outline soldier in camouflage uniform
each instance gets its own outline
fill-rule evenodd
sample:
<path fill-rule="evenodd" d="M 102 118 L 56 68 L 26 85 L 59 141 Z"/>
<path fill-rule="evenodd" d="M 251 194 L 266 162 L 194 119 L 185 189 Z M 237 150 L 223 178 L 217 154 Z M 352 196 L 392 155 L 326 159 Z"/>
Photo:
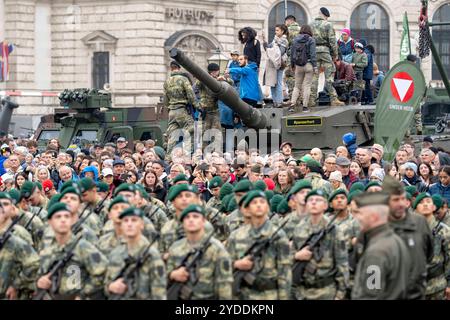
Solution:
<path fill-rule="evenodd" d="M 131 206 L 138 207 L 141 203 L 141 195 L 136 185 L 131 184 L 123 183 L 115 189 L 114 195 L 115 197 L 120 196 L 124 197 L 128 201 Z M 158 237 L 158 233 L 155 228 L 151 220 L 145 216 L 143 217 L 144 223 L 144 229 L 143 233 L 146 238 L 150 241 Z M 110 220 L 105 223 L 102 230 L 102 234 L 105 234 L 114 231 L 114 222 Z"/>
<path fill-rule="evenodd" d="M 79 183 L 81 195 L 81 199 L 85 206 L 83 209 L 84 212 L 83 217 L 88 215 L 92 222 L 91 227 L 98 237 L 100 234 L 101 230 L 103 226 L 100 215 L 95 213 L 95 209 L 99 206 L 102 199 L 99 198 L 97 191 L 97 186 L 95 182 L 90 178 L 87 177 L 80 180 Z"/>
<path fill-rule="evenodd" d="M 347 298 L 349 298 L 353 284 L 356 267 L 355 254 L 356 254 L 354 246 L 358 238 L 360 231 L 359 225 L 357 220 L 353 218 L 348 209 L 348 200 L 346 191 L 342 189 L 338 189 L 330 195 L 329 202 L 330 206 L 333 211 L 326 216 L 331 219 L 337 215 L 336 219 L 334 220 L 334 224 L 340 228 L 346 241 L 349 259 L 349 285 L 347 293 Z"/>
<path fill-rule="evenodd" d="M 73 219 L 71 210 L 66 203 L 56 203 L 49 208 L 48 215 L 48 221 L 55 235 L 50 244 L 40 252 L 41 262 L 38 274 L 39 276 L 36 285 L 38 289 L 47 290 L 51 299 L 62 300 L 67 300 L 97 298 L 102 297 L 103 285 L 103 280 L 108 262 L 105 256 L 92 244 L 83 238 L 79 239 L 72 233 L 71 228 Z M 58 260 L 62 258 L 71 247 L 74 247 L 73 255 L 58 274 L 54 275 L 55 279 L 52 279 L 49 274 L 52 265 Z"/>
<path fill-rule="evenodd" d="M 332 187 L 330 182 L 326 180 L 323 179 L 320 173 L 321 167 L 320 163 L 315 160 L 311 159 L 309 160 L 308 160 L 306 164 L 307 164 L 306 174 L 304 179 L 310 182 L 312 187 L 312 190 L 321 189 L 327 193 L 327 194 L 331 194 L 332 192 Z"/>
<path fill-rule="evenodd" d="M 44 228 L 44 224 L 40 218 L 40 212 L 37 212 L 35 215 L 28 211 L 24 211 L 28 208 L 28 202 L 21 197 L 21 193 L 16 189 L 12 189 L 9 193 L 11 197 L 14 206 L 13 209 L 13 217 L 17 218 L 22 216 L 19 221 L 18 224 L 24 227 L 31 234 L 35 249 L 39 248 L 39 244 L 41 240 Z"/>
<path fill-rule="evenodd" d="M 26 200 L 26 208 L 24 208 L 25 211 L 29 211 L 33 214 L 39 211 L 39 216 L 43 222 L 45 221 L 47 213 L 45 209 L 45 201 L 42 201 L 41 194 L 37 184 L 30 181 L 25 181 L 20 190 L 22 198 Z"/>
<path fill-rule="evenodd" d="M 239 228 L 244 222 L 244 218 L 239 207 L 230 213 L 226 218 L 227 223 L 230 231 L 231 232 Z M 245 179 L 236 184 L 233 190 L 236 203 L 239 203 L 241 199 L 245 194 L 253 189 L 252 183 L 249 180 Z"/>
<path fill-rule="evenodd" d="M 205 225 L 207 221 L 205 218 L 206 213 L 201 206 L 193 204 L 188 206 L 180 215 L 180 220 L 183 225 L 186 237 L 173 243 L 169 249 L 169 256 L 167 262 L 168 277 L 170 289 L 170 282 L 184 283 L 184 287 L 181 291 L 180 298 L 184 300 L 230 300 L 232 297 L 232 282 L 233 282 L 230 256 L 220 241 L 210 236 L 206 230 Z M 203 253 L 195 263 L 192 269 L 188 269 L 181 264 L 184 258 L 194 251 L 199 249 L 203 249 Z"/>
<path fill-rule="evenodd" d="M 97 193 L 101 200 L 106 199 L 103 203 L 103 207 L 99 214 L 100 219 L 103 224 L 106 222 L 107 218 L 109 205 L 111 200 L 110 195 L 111 197 L 111 191 L 110 193 L 109 185 L 104 182 L 100 181 L 97 184 Z"/>
<path fill-rule="evenodd" d="M 171 75 L 164 85 L 164 102 L 169 111 L 168 127 L 166 131 L 167 140 L 167 161 L 171 158 L 172 151 L 178 141 L 175 132 L 177 130 L 182 129 L 191 136 L 183 141 L 192 140 L 194 129 L 194 122 L 192 114 L 189 113 L 187 108 L 189 104 L 195 108 L 196 104 L 195 95 L 190 82 L 186 75 L 180 71 L 180 65 L 173 60 L 170 65 L 171 69 Z"/>
<path fill-rule="evenodd" d="M 434 253 L 432 261 L 427 266 L 427 276 L 426 299 L 429 300 L 437 300 L 450 299 L 450 228 L 441 222 L 437 221 L 433 214 L 436 208 L 431 197 L 428 193 L 422 193 L 417 196 L 413 206 L 417 213 L 425 217 L 432 232 Z"/>
<path fill-rule="evenodd" d="M 317 65 L 319 70 L 323 69 L 325 73 L 325 88 L 328 92 L 330 96 L 332 106 L 344 106 L 343 102 L 339 101 L 335 88 L 333 87 L 334 79 L 334 74 L 336 70 L 334 62 L 337 57 L 338 53 L 337 43 L 334 29 L 332 24 L 327 21 L 330 16 L 329 9 L 322 7 L 320 10 L 319 15 L 310 25 L 313 31 L 313 35 L 316 41 L 316 49 Z M 319 74 L 314 73 L 311 89 L 311 93 L 309 106 L 314 108 L 317 104 L 316 99 L 317 97 Z"/>
<path fill-rule="evenodd" d="M 78 189 L 71 187 L 66 187 L 60 195 L 56 195 L 57 199 L 56 203 L 60 202 L 66 204 L 69 209 L 70 208 L 72 221 L 71 222 L 71 226 L 75 225 L 80 219 L 79 215 L 81 204 L 81 196 Z M 91 229 L 86 220 L 81 226 L 81 230 L 80 232 L 83 238 L 90 243 L 95 246 L 98 242 L 98 238 L 95 232 Z M 53 243 L 55 235 L 53 230 L 49 224 L 44 230 L 40 245 L 40 250 L 42 250 Z"/>
<path fill-rule="evenodd" d="M 166 278 L 165 265 L 157 249 L 151 247 L 151 243 L 142 234 L 142 230 L 144 226 L 143 215 L 142 210 L 133 207 L 129 207 L 122 212 L 119 217 L 121 221 L 121 231 L 125 241 L 113 250 L 108 257 L 109 261 L 105 278 L 105 289 L 107 297 L 113 297 L 117 296 L 123 299 L 156 300 L 166 300 Z M 140 267 L 130 274 L 132 278 L 124 279 L 124 273 L 135 267 L 140 259 Z"/>
<path fill-rule="evenodd" d="M 277 216 L 271 219 L 272 223 L 277 226 L 283 225 L 282 229 L 285 233 L 289 241 L 291 241 L 293 237 L 293 233 L 296 226 L 300 221 L 301 219 L 297 214 L 292 211 L 289 205 L 288 200 L 282 199 L 277 207 Z"/>
<path fill-rule="evenodd" d="M 433 196 L 432 194 L 433 202 L 436 206 L 436 210 L 434 214 L 436 218 L 436 219 L 440 221 L 448 226 L 450 226 L 450 214 L 448 211 L 448 206 L 446 202 L 439 194 L 434 194 Z"/>
<path fill-rule="evenodd" d="M 175 242 L 185 237 L 184 230 L 179 219 L 181 212 L 191 204 L 200 204 L 200 200 L 198 195 L 198 191 L 196 187 L 188 184 L 180 184 L 171 187 L 167 196 L 167 200 L 171 202 L 175 209 L 175 214 L 174 218 L 166 223 L 161 230 L 160 243 L 160 251 L 163 255 L 163 259 L 167 262 L 169 247 Z M 206 224 L 206 228 L 208 232 L 213 232 L 213 227 L 208 221 Z"/>
<path fill-rule="evenodd" d="M 249 272 L 256 278 L 252 285 L 244 280 L 240 288 L 237 298 L 248 300 L 283 300 L 288 299 L 291 287 L 291 261 L 289 253 L 289 245 L 287 237 L 283 230 L 279 230 L 268 218 L 268 214 L 270 210 L 264 191 L 256 190 L 252 190 L 246 196 L 243 206 L 248 209 L 251 216 L 251 223 L 241 227 L 231 234 L 227 243 L 227 248 L 233 261 L 233 269 Z M 252 260 L 251 257 L 244 256 L 247 250 L 257 241 L 263 241 L 269 237 L 271 240 L 265 249 L 261 257 Z"/>
<path fill-rule="evenodd" d="M 291 189 L 288 195 L 288 204 L 291 209 L 293 214 L 297 216 L 301 220 L 307 216 L 306 205 L 305 199 L 307 194 L 312 190 L 312 186 L 310 181 L 303 179 L 295 183 Z"/>
<path fill-rule="evenodd" d="M 304 273 L 300 282 L 296 284 L 294 295 L 296 299 L 305 300 L 326 299 L 324 300 L 338 299 L 344 299 L 348 285 L 349 277 L 347 248 L 344 236 L 340 229 L 337 225 L 328 232 L 322 240 L 319 246 L 313 250 L 319 250 L 320 256 L 313 254 L 308 246 L 304 247 L 305 244 L 310 235 L 328 226 L 329 220 L 324 214 L 328 207 L 328 198 L 325 192 L 319 189 L 311 191 L 306 198 L 307 209 L 310 214 L 298 224 L 294 232 L 293 247 L 295 251 L 294 260 L 307 262 Z"/>
<path fill-rule="evenodd" d="M 34 242 L 32 236 L 29 231 L 26 230 L 19 222 L 27 217 L 24 215 L 18 215 L 18 213 L 15 209 L 13 205 L 13 200 L 9 194 L 10 193 L 2 193 L 2 197 L 4 202 L 9 202 L 9 205 L 3 208 L 4 215 L 5 215 L 7 219 L 4 224 L 8 226 L 18 219 L 21 219 L 13 226 L 14 235 L 15 235 L 23 240 L 28 244 L 34 247 Z"/>
<path fill-rule="evenodd" d="M 288 15 L 285 19 L 285 24 L 288 28 L 288 44 L 289 44 L 287 53 L 289 62 L 291 59 L 291 48 L 293 40 L 300 32 L 300 27 L 296 20 L 296 18 L 292 15 Z M 295 86 L 295 73 L 289 68 L 285 68 L 285 81 L 288 91 L 288 98 L 291 102 L 292 93 Z"/>
<path fill-rule="evenodd" d="M 137 203 L 138 203 L 137 207 L 141 209 L 144 213 L 144 216 L 151 221 L 155 228 L 157 233 L 159 234 L 163 226 L 168 220 L 165 212 L 157 205 L 148 200 L 150 196 L 146 191 L 142 185 L 134 185 L 138 188 L 135 193 L 135 198 L 137 198 Z"/>
<path fill-rule="evenodd" d="M 206 207 L 216 208 L 214 209 L 220 210 L 221 206 L 220 191 L 223 184 L 223 182 L 220 176 L 217 176 L 215 177 L 209 181 L 208 188 L 211 193 L 214 196 L 209 199 L 209 200 L 206 205 Z"/>
<path fill-rule="evenodd" d="M 16 299 L 18 296 L 18 291 L 25 289 L 32 289 L 36 274 L 39 267 L 39 257 L 31 245 L 16 235 L 14 231 L 6 242 L 5 241 L 0 249 L 0 299 Z M 10 219 L 7 211 L 12 205 L 11 199 L 7 193 L 0 192 L 0 238 L 3 238 L 10 224 Z"/>
<path fill-rule="evenodd" d="M 101 236 L 98 242 L 97 246 L 101 252 L 107 256 L 119 245 L 122 241 L 121 220 L 119 218 L 120 214 L 126 209 L 130 207 L 129 202 L 122 196 L 116 196 L 110 203 L 108 210 L 108 221 L 111 221 L 113 225 L 113 230 L 105 233 Z"/>

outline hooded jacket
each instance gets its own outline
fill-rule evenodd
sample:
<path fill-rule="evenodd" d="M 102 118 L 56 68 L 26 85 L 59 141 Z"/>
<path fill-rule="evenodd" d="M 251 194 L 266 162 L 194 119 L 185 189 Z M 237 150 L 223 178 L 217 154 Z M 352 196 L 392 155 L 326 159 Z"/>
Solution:
<path fill-rule="evenodd" d="M 437 182 L 429 187 L 429 192 L 431 195 L 438 194 L 442 196 L 444 198 L 449 202 L 450 202 L 450 185 L 446 186 L 444 186 L 440 183 L 442 182 Z"/>
<path fill-rule="evenodd" d="M 88 172 L 93 172 L 94 174 L 94 181 L 97 182 L 99 174 L 98 173 L 98 169 L 96 167 L 92 166 L 87 166 L 89 167 L 84 168 L 81 174 L 80 175 L 80 179 L 84 178 L 87 171 Z"/>
<path fill-rule="evenodd" d="M 372 80 L 373 78 L 373 55 L 375 52 L 375 51 L 372 45 L 369 45 L 365 47 L 364 52 L 366 53 L 367 57 L 368 63 L 366 68 L 364 68 L 363 75 L 363 79 L 366 80 Z"/>
<path fill-rule="evenodd" d="M 250 62 L 246 66 L 237 68 L 230 68 L 229 71 L 231 75 L 235 74 L 239 74 L 241 76 L 240 87 L 240 99 L 248 99 L 256 101 L 260 101 L 260 94 L 258 78 L 258 67 L 255 62 Z"/>
<path fill-rule="evenodd" d="M 256 39 L 257 33 L 253 28 L 249 27 L 246 27 L 239 30 L 238 34 L 238 38 L 240 42 L 244 44 L 244 48 L 243 52 L 248 58 L 249 62 L 251 61 L 255 63 L 256 63 L 257 67 L 259 68 L 261 60 L 261 53 L 260 42 Z M 248 37 L 245 42 L 242 36 L 243 32 L 247 33 Z"/>

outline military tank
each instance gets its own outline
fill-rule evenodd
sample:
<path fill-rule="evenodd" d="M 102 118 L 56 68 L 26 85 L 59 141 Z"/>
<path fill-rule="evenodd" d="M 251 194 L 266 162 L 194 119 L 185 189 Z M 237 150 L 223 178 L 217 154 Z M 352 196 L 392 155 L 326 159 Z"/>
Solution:
<path fill-rule="evenodd" d="M 268 104 L 264 108 L 258 109 L 252 107 L 239 98 L 239 95 L 234 88 L 224 81 L 218 81 L 212 77 L 208 73 L 193 62 L 179 48 L 172 48 L 169 52 L 171 58 L 175 60 L 196 78 L 209 88 L 214 95 L 238 114 L 247 128 L 265 132 L 271 137 L 258 136 L 259 143 L 273 141 L 274 136 L 278 137 L 278 145 L 283 141 L 291 141 L 294 151 L 309 150 L 315 147 L 323 149 L 332 149 L 342 144 L 342 136 L 346 133 L 351 132 L 356 133 L 358 145 L 364 145 L 373 141 L 373 122 L 375 105 L 349 105 L 342 107 L 318 107 L 308 113 L 290 113 L 281 108 L 275 108 Z"/>

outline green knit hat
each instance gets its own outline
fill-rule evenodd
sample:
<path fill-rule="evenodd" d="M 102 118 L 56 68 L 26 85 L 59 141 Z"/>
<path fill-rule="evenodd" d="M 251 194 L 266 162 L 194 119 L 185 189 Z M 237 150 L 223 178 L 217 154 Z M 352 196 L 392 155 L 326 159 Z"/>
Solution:
<path fill-rule="evenodd" d="M 191 192 L 196 194 L 198 193 L 198 189 L 195 186 L 187 184 L 181 183 L 183 184 L 173 185 L 169 190 L 168 195 L 167 197 L 168 201 L 173 201 L 181 192 L 186 191 Z"/>
<path fill-rule="evenodd" d="M 436 207 L 436 211 L 437 210 L 441 209 L 444 203 L 444 201 L 441 195 L 437 194 L 433 194 L 435 195 L 432 195 L 433 202 Z"/>
<path fill-rule="evenodd" d="M 290 206 L 289 208 L 288 202 L 284 197 L 278 205 L 277 208 L 277 213 L 281 215 L 284 215 L 291 211 Z"/>
<path fill-rule="evenodd" d="M 344 195 L 348 198 L 347 192 L 343 189 L 338 189 L 334 191 L 330 196 L 328 200 L 331 203 L 336 196 L 339 195 Z"/>
<path fill-rule="evenodd" d="M 180 217 L 180 221 L 184 221 L 183 220 L 189 213 L 194 212 L 198 213 L 204 216 L 206 215 L 206 213 L 204 209 L 200 206 L 195 204 L 191 204 L 181 212 Z"/>
<path fill-rule="evenodd" d="M 108 192 L 109 190 L 109 185 L 107 183 L 103 182 L 98 182 L 97 185 L 97 191 L 100 192 Z"/>
<path fill-rule="evenodd" d="M 261 180 L 259 180 L 254 183 L 254 189 L 259 189 L 257 190 L 265 191 L 267 190 L 267 186 L 265 182 Z"/>
<path fill-rule="evenodd" d="M 14 205 L 17 205 L 21 200 L 22 199 L 21 194 L 17 189 L 12 189 L 9 191 L 9 195 L 12 199 Z"/>
<path fill-rule="evenodd" d="M 312 185 L 310 181 L 308 180 L 303 179 L 298 181 L 294 184 L 294 185 L 290 190 L 288 194 L 288 197 L 297 193 L 304 189 L 312 189 Z"/>
<path fill-rule="evenodd" d="M 222 200 L 224 199 L 224 197 L 230 194 L 232 194 L 233 190 L 233 186 L 229 183 L 226 183 L 222 185 L 219 195 L 219 199 Z"/>
<path fill-rule="evenodd" d="M 188 178 L 185 174 L 179 174 L 172 180 L 172 184 L 174 185 L 178 183 L 178 182 L 185 181 L 187 183 L 189 183 L 189 179 Z"/>
<path fill-rule="evenodd" d="M 275 194 L 270 201 L 271 212 L 276 214 L 279 203 L 285 198 L 283 196 L 279 194 Z"/>
<path fill-rule="evenodd" d="M 116 196 L 118 197 L 114 197 L 112 201 L 110 203 L 108 209 L 108 211 L 111 210 L 112 207 L 116 204 L 120 203 L 124 203 L 129 204 L 128 200 L 125 197 L 121 196 Z"/>
<path fill-rule="evenodd" d="M 253 186 L 251 182 L 247 179 L 243 180 L 242 180 L 236 184 L 233 190 L 234 193 L 243 192 L 248 192 L 252 190 L 253 190 Z"/>
<path fill-rule="evenodd" d="M 47 219 L 51 219 L 54 214 L 61 211 L 66 211 L 71 212 L 69 208 L 66 203 L 56 202 L 58 203 L 54 203 L 49 209 L 47 213 Z"/>
<path fill-rule="evenodd" d="M 349 191 L 350 193 L 356 190 L 358 190 L 365 191 L 365 187 L 363 183 L 361 182 L 357 182 L 353 183 Z"/>

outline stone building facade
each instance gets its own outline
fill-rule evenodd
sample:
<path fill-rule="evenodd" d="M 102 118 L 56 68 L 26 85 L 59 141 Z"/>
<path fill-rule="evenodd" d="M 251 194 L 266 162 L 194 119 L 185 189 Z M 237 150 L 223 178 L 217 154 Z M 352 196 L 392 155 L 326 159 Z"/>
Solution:
<path fill-rule="evenodd" d="M 288 4 L 288 14 L 296 13 L 300 24 L 313 20 L 322 5 L 328 7 L 331 13 L 331 19 L 337 31 L 345 27 L 350 27 L 380 48 L 379 56 L 375 55 L 375 60 L 385 68 L 392 66 L 399 60 L 399 46 L 401 37 L 403 12 L 408 11 L 413 48 L 418 29 L 417 22 L 420 5 L 420 0 L 361 0 L 334 1 L 316 0 L 197 0 L 193 1 L 173 0 L 159 1 L 120 0 L 0 0 L 0 41 L 5 39 L 17 46 L 10 58 L 10 81 L 0 83 L 0 90 L 43 91 L 60 91 L 65 88 L 100 87 L 107 82 L 113 94 L 113 102 L 115 107 L 153 106 L 160 100 L 163 85 L 168 73 L 168 49 L 174 46 L 184 49 L 195 61 L 204 66 L 217 47 L 227 56 L 231 50 L 242 48 L 237 39 L 237 32 L 241 27 L 250 26 L 270 36 L 275 23 L 283 23 L 285 13 L 283 5 Z M 20 96 L 16 98 L 23 107 L 16 113 L 33 117 L 32 126 L 37 125 L 38 115 L 50 113 L 59 102 L 53 97 Z M 446 18 L 450 11 L 450 0 L 438 0 L 430 3 L 430 18 Z M 443 53 L 444 65 L 450 67 L 449 32 L 444 32 L 438 46 Z M 421 62 L 427 80 L 435 78 L 430 57 Z"/>

